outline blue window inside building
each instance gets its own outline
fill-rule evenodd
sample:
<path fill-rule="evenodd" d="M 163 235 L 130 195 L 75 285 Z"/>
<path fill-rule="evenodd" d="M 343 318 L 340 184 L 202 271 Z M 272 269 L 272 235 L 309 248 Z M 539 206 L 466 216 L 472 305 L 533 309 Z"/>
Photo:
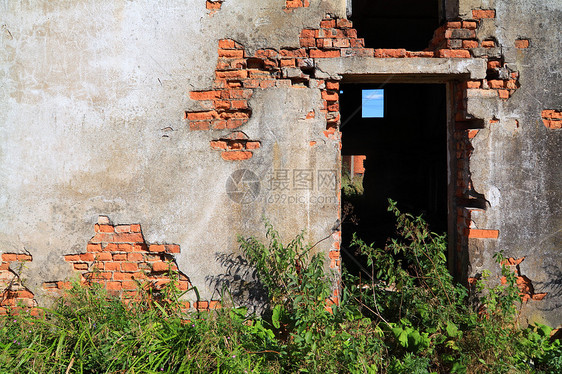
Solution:
<path fill-rule="evenodd" d="M 384 118 L 384 89 L 363 89 L 362 92 L 362 118 Z"/>

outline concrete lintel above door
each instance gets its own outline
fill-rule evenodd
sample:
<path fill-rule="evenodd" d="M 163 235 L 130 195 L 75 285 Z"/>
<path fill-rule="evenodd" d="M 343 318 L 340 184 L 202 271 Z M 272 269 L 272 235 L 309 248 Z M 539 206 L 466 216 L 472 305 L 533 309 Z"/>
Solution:
<path fill-rule="evenodd" d="M 377 83 L 386 81 L 399 82 L 421 83 L 425 81 L 435 83 L 444 82 L 461 78 L 475 80 L 484 79 L 486 75 L 486 61 L 482 59 L 462 58 L 385 58 L 363 57 L 344 57 L 346 58 L 316 59 L 317 78 L 330 78 L 341 79 L 344 75 L 346 81 L 351 82 L 356 81 Z"/>

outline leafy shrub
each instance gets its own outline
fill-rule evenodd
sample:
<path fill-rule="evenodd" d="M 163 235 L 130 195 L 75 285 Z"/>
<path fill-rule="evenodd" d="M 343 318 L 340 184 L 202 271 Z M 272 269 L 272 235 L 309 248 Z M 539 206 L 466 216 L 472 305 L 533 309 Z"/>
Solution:
<path fill-rule="evenodd" d="M 269 295 L 269 312 L 262 317 L 251 315 L 242 307 L 186 314 L 181 313 L 181 295 L 173 281 L 157 294 L 141 291 L 138 301 L 127 305 L 97 287 L 85 288 L 77 284 L 50 309 L 45 309 L 42 318 L 25 315 L 0 317 L 0 373 L 326 373 L 562 373 L 562 345 L 559 340 L 551 340 L 551 327 L 538 324 L 521 329 L 516 325 L 519 299 L 515 275 L 506 266 L 501 269 L 506 283 L 491 287 L 491 273 L 485 273 L 477 283 L 478 305 L 471 305 L 466 287 L 455 284 L 446 267 L 446 237 L 431 232 L 422 218 L 402 213 L 392 201 L 388 209 L 396 216 L 398 238 L 389 241 L 385 248 L 374 248 L 355 237 L 354 244 L 367 258 L 369 283 L 344 273 L 340 291 L 340 305 L 328 306 L 338 279 L 325 270 L 323 254 L 312 254 L 313 247 L 304 244 L 302 233 L 285 245 L 271 225 L 266 224 L 268 243 L 264 244 L 254 238 L 240 238 L 241 246 Z M 495 259 L 501 264 L 504 258 L 499 252 Z"/>
<path fill-rule="evenodd" d="M 247 320 L 245 308 L 235 308 L 185 315 L 180 312 L 180 305 L 174 301 L 180 294 L 172 283 L 163 290 L 160 301 L 148 292 L 143 293 L 141 299 L 128 306 L 99 287 L 86 288 L 77 284 L 49 310 L 44 309 L 44 317 L 34 317 L 24 314 L 0 319 L 0 372 L 5 373 L 160 373 L 259 372 L 268 372 L 273 364 L 273 372 L 277 372 L 274 360 L 268 360 L 267 350 L 277 345 L 273 333 L 259 321 Z"/>
<path fill-rule="evenodd" d="M 256 269 L 260 280 L 268 291 L 271 311 L 269 321 L 283 344 L 281 358 L 283 366 L 287 372 L 363 372 L 377 361 L 377 355 L 373 355 L 382 344 L 376 337 L 377 332 L 369 319 L 365 319 L 358 311 L 333 305 L 331 309 L 326 308 L 326 302 L 331 298 L 335 282 L 326 271 L 324 264 L 324 253 L 311 254 L 311 247 L 303 244 L 303 232 L 286 245 L 282 243 L 277 232 L 267 223 L 267 237 L 270 242 L 266 245 L 254 238 L 240 239 L 241 245 L 247 258 Z"/>

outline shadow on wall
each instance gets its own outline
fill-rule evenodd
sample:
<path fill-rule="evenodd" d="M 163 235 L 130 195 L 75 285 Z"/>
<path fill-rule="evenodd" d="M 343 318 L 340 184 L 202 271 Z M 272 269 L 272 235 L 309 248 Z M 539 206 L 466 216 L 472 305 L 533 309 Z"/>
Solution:
<path fill-rule="evenodd" d="M 261 313 L 267 308 L 268 299 L 267 292 L 257 278 L 256 270 L 251 266 L 245 258 L 238 254 L 229 253 L 215 253 L 215 259 L 224 269 L 224 273 L 214 276 L 206 276 L 206 283 L 219 294 L 220 298 L 224 304 L 232 303 L 235 306 L 244 305 L 248 307 L 250 312 Z M 212 296 L 217 299 L 217 294 Z"/>
<path fill-rule="evenodd" d="M 544 311 L 554 311 L 562 308 L 562 272 L 559 267 L 552 265 L 548 265 L 543 269 L 549 280 L 546 282 L 537 282 L 536 286 L 541 289 L 548 290 L 548 298 L 553 301 L 549 303 L 543 304 L 537 304 L 537 309 Z"/>

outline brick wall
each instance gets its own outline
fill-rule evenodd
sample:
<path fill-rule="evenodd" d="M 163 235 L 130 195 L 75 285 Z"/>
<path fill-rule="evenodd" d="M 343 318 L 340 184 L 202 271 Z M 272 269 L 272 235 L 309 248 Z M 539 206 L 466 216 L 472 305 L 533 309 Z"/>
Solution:
<path fill-rule="evenodd" d="M 541 112 L 541 116 L 543 123 L 547 128 L 552 129 L 561 129 L 562 127 L 562 111 L 549 109 L 550 110 L 544 110 Z"/>
<path fill-rule="evenodd" d="M 322 20 L 318 28 L 300 30 L 299 38 L 300 48 L 261 48 L 251 55 L 246 52 L 244 46 L 231 39 L 219 40 L 218 59 L 213 86 L 208 90 L 191 92 L 190 97 L 199 103 L 200 110 L 188 111 L 185 115 L 191 130 L 237 130 L 245 125 L 252 113 L 249 102 L 255 90 L 277 87 L 299 87 L 303 86 L 320 89 L 324 104 L 320 111 L 326 120 L 325 137 L 337 141 L 341 140 L 338 128 L 340 123 L 339 102 L 339 81 L 316 78 L 314 68 L 316 59 L 347 57 L 400 58 L 481 58 L 487 61 L 487 75 L 485 79 L 458 82 L 455 87 L 455 124 L 454 139 L 456 151 L 456 164 L 453 169 L 457 176 L 456 195 L 459 217 L 457 227 L 457 251 L 462 253 L 468 244 L 468 238 L 495 239 L 500 234 L 493 228 L 476 228 L 490 231 L 474 231 L 470 223 L 470 209 L 478 208 L 483 198 L 472 186 L 469 160 L 472 150 L 471 141 L 484 125 L 482 120 L 471 118 L 467 112 L 468 94 L 507 100 L 519 87 L 519 72 L 511 70 L 504 62 L 502 47 L 493 39 L 479 40 L 476 35 L 482 19 L 495 17 L 494 9 L 475 9 L 472 14 L 472 19 L 464 19 L 445 23 L 434 32 L 434 36 L 425 51 L 408 51 L 404 49 L 381 49 L 367 48 L 350 21 L 329 16 Z M 225 137 L 211 141 L 211 148 L 221 150 L 222 159 L 229 161 L 240 161 L 253 157 L 246 145 L 257 141 L 246 140 L 245 144 L 231 143 Z M 522 49 L 529 47 L 530 43 L 526 38 L 513 41 L 515 46 Z M 339 267 L 339 257 L 330 252 L 331 267 Z M 558 125 L 550 117 L 545 121 Z"/>
<path fill-rule="evenodd" d="M 36 316 L 40 311 L 36 308 L 37 304 L 34 298 L 34 294 L 24 286 L 23 281 L 19 275 L 26 263 L 32 261 L 32 256 L 28 254 L 3 253 L 0 268 L 0 315 L 11 314 L 19 314 L 22 310 L 26 310 Z"/>
<path fill-rule="evenodd" d="M 138 298 L 140 288 L 157 292 L 170 282 L 174 282 L 179 291 L 188 291 L 192 286 L 187 276 L 179 270 L 174 255 L 180 253 L 180 246 L 176 244 L 150 244 L 146 242 L 143 236 L 140 224 L 112 225 L 107 217 L 101 215 L 99 221 L 94 227 L 95 235 L 88 241 L 85 252 L 65 255 L 63 259 L 71 264 L 74 270 L 80 274 L 80 284 L 87 286 L 94 284 L 99 284 L 111 294 L 126 300 L 133 300 Z M 209 301 L 199 301 L 191 305 L 188 301 L 183 302 L 186 311 L 191 308 L 200 309 L 216 308 L 220 306 L 219 302 L 215 300 Z M 53 281 L 44 283 L 43 287 L 48 291 L 60 293 L 71 286 L 68 281 Z"/>
<path fill-rule="evenodd" d="M 306 87 L 320 89 L 324 106 L 308 116 L 322 115 L 326 122 L 323 135 L 329 139 L 340 142 L 339 81 L 316 76 L 314 67 L 316 59 L 348 57 L 395 58 L 479 58 L 487 61 L 487 75 L 485 79 L 459 82 L 454 86 L 455 114 L 454 144 L 456 151 L 456 180 L 458 252 L 468 245 L 468 239 L 495 240 L 501 233 L 494 228 L 474 228 L 470 215 L 473 209 L 479 209 L 479 195 L 472 185 L 469 162 L 472 150 L 471 141 L 485 124 L 480 120 L 469 117 L 466 106 L 469 94 L 508 100 L 519 87 L 519 72 L 510 70 L 503 61 L 502 48 L 495 39 L 479 40 L 476 35 L 482 19 L 495 17 L 494 9 L 477 9 L 472 12 L 472 18 L 448 22 L 437 29 L 427 49 L 423 51 L 408 51 L 404 49 L 381 49 L 367 48 L 350 21 L 327 16 L 317 27 L 299 30 L 299 47 L 275 49 L 264 47 L 251 54 L 247 52 L 244 46 L 232 39 L 223 39 L 218 42 L 218 57 L 213 84 L 207 90 L 189 92 L 198 109 L 184 112 L 190 131 L 221 131 L 225 134 L 210 140 L 210 149 L 216 151 L 226 161 L 244 162 L 262 149 L 260 139 L 250 139 L 242 130 L 253 113 L 249 102 L 255 91 L 276 87 Z M 102 218 L 95 228 L 95 235 L 87 244 L 85 252 L 65 255 L 65 259 L 80 276 L 83 284 L 99 283 L 111 293 L 126 299 L 135 298 L 138 285 L 159 289 L 171 281 L 170 274 L 177 274 L 177 285 L 182 290 L 187 290 L 191 285 L 187 276 L 179 270 L 173 256 L 181 250 L 176 244 L 150 244 L 145 241 L 140 225 L 114 225 Z M 19 303 L 29 308 L 35 307 L 34 295 L 22 285 L 13 269 L 12 263 L 31 261 L 20 254 L 3 254 L 0 278 L 4 283 L 4 290 L 0 314 Z M 557 110 L 545 110 L 540 114 L 544 124 L 551 129 L 560 129 L 561 112 Z M 339 243 L 341 239 L 339 233 L 334 234 L 332 247 L 328 254 L 331 269 L 340 269 Z M 309 7 L 309 0 L 285 0 L 285 11 Z M 62 291 L 70 285 L 65 281 L 52 281 L 44 284 L 45 289 Z M 533 45 L 529 39 L 516 39 L 512 44 L 522 53 Z M 217 301 L 203 301 L 185 307 L 210 308 L 219 306 Z M 205 3 L 211 13 L 220 10 L 223 1 L 209 1 Z"/>

